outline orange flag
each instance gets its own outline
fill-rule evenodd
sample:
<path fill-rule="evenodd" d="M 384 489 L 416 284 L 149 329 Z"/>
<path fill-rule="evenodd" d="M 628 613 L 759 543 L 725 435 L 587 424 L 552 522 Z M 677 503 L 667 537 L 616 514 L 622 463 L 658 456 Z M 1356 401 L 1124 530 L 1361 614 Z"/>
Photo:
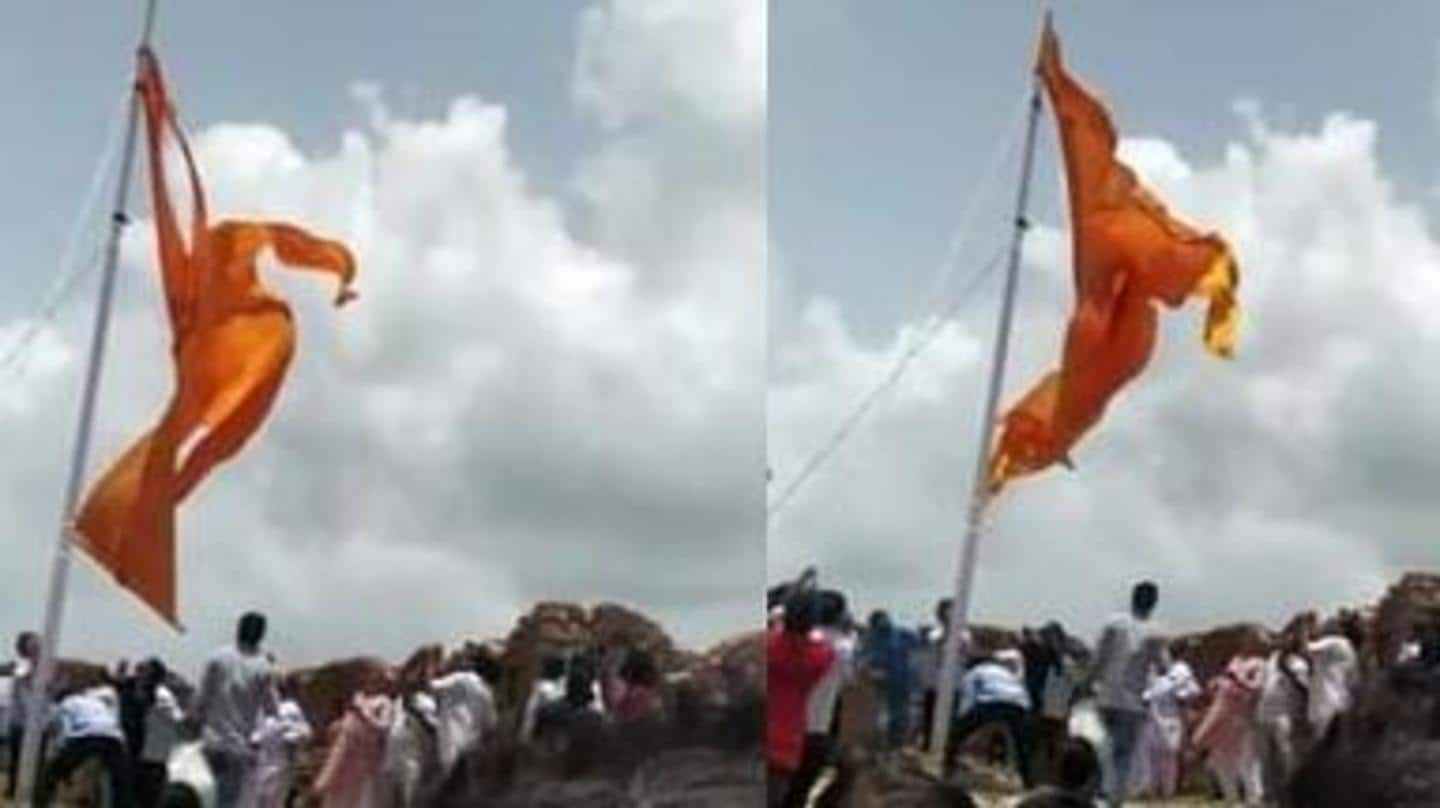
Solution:
<path fill-rule="evenodd" d="M 283 264 L 333 274 L 340 284 L 336 305 L 349 301 L 356 263 L 346 247 L 285 223 L 224 221 L 211 226 L 194 158 L 175 117 L 155 56 L 147 49 L 141 53 L 138 84 L 145 117 L 152 202 L 163 287 L 172 330 L 176 388 L 158 425 L 121 456 L 92 487 L 77 514 L 76 541 L 89 555 L 168 622 L 176 626 L 175 510 L 216 465 L 236 454 L 257 431 L 276 398 L 294 350 L 295 337 L 290 307 L 260 282 L 254 261 L 267 246 Z M 193 200 L 187 245 L 171 203 L 164 170 L 164 150 L 167 136 L 179 144 Z"/>
<path fill-rule="evenodd" d="M 1041 43 L 1037 68 L 1057 120 L 1064 159 L 1072 223 L 1072 244 L 1076 303 L 1067 330 L 1060 367 L 1048 373 L 1005 415 L 990 466 L 989 495 L 997 494 L 1008 480 L 1061 463 L 1069 465 L 1069 451 L 1102 416 L 1113 395 L 1143 370 L 1152 353 L 1157 335 L 1158 302 L 1175 309 L 1193 295 L 1209 301 L 1203 341 L 1212 354 L 1231 357 L 1238 324 L 1236 263 L 1228 245 L 1218 235 L 1201 233 L 1172 217 L 1160 201 L 1139 183 L 1133 171 L 1116 158 L 1117 133 L 1104 106 L 1064 70 L 1058 39 L 1047 20 Z"/>

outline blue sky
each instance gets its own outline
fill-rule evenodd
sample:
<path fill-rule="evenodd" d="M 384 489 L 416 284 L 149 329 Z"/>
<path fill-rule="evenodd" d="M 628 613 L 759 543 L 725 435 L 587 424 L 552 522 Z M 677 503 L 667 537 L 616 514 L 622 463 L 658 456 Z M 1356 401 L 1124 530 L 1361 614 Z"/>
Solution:
<path fill-rule="evenodd" d="M 515 154 L 538 186 L 558 192 L 574 168 L 590 128 L 574 114 L 570 90 L 580 0 L 528 4 L 441 1 L 426 4 L 424 13 L 399 3 L 290 2 L 262 0 L 241 6 L 161 1 L 154 42 L 168 70 L 183 118 L 192 126 L 215 121 L 279 121 L 301 149 L 333 151 L 343 130 L 363 125 L 365 112 L 351 97 L 350 88 L 361 81 L 379 84 L 396 115 L 437 115 L 458 94 L 503 101 L 510 112 Z M 51 272 L 99 153 L 104 132 L 131 73 L 144 3 L 134 0 L 85 7 L 29 1 L 9 10 L 0 38 L 0 69 L 12 78 L 0 167 L 22 193 L 0 197 L 0 218 L 10 269 L 21 282 L 0 299 L 0 314 L 20 314 L 44 288 L 34 284 Z"/>
<path fill-rule="evenodd" d="M 975 177 L 985 166 L 1027 87 L 1042 3 L 866 2 L 862 0 L 789 0 L 771 4 L 770 221 L 788 282 L 807 293 L 841 297 L 864 335 L 877 339 L 893 329 L 915 292 L 927 289 Z M 1215 160 L 1245 129 L 1232 108 L 1243 98 L 1261 102 L 1266 119 L 1275 127 L 1312 126 L 1327 113 L 1343 109 L 1381 123 L 1377 152 L 1404 196 L 1428 198 L 1435 174 L 1437 43 L 1440 6 L 1406 0 L 1377 7 L 1335 0 L 1262 4 L 1232 1 L 1212 3 L 1054 3 L 1057 25 L 1073 68 L 1105 95 L 1126 134 L 1164 136 L 1197 160 Z M 1036 214 L 1054 214 L 1060 196 L 1050 148 L 1053 124 L 1041 127 L 1042 160 L 1037 169 Z M 1007 164 L 988 221 L 991 241 L 1003 234 L 1018 169 Z"/>

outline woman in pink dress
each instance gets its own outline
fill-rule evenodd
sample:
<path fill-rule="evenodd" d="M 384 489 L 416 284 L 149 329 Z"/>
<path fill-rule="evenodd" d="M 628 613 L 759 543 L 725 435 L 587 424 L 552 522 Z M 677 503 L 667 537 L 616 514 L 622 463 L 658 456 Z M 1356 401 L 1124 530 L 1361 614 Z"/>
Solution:
<path fill-rule="evenodd" d="M 388 730 L 392 722 L 394 701 L 388 693 L 392 689 L 388 674 L 376 671 L 354 697 L 345 713 L 332 727 L 333 743 L 315 783 L 315 789 L 325 808 L 383 808 L 381 767 Z"/>
<path fill-rule="evenodd" d="M 1260 657 L 1236 656 L 1223 673 L 1211 680 L 1209 685 L 1212 701 L 1196 729 L 1192 740 L 1196 751 L 1203 755 L 1210 771 L 1218 781 L 1227 801 L 1252 806 L 1259 806 L 1263 798 L 1261 784 L 1261 769 L 1256 751 L 1255 714 L 1258 697 L 1263 682 L 1265 663 Z"/>

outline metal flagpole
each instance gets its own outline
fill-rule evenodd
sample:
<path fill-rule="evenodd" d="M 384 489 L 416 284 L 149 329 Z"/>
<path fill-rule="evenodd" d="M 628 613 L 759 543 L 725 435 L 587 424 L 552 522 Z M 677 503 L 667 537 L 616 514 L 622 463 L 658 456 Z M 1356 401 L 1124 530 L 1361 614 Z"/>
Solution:
<path fill-rule="evenodd" d="M 989 387 L 983 412 L 967 529 L 955 583 L 949 623 L 945 638 L 940 675 L 937 683 L 935 708 L 930 729 L 931 751 L 942 755 L 953 709 L 957 671 L 961 663 L 961 638 L 966 631 L 988 482 L 988 465 L 1007 357 L 1024 235 L 1028 227 L 1026 216 L 1038 121 L 1041 109 L 1041 86 L 1037 73 L 1033 83 L 1008 267 L 994 346 Z"/>
<path fill-rule="evenodd" d="M 71 557 L 73 521 L 85 475 L 112 304 L 121 238 L 129 217 L 125 212 L 133 166 L 141 100 L 137 90 L 129 108 L 126 131 L 90 345 L 89 357 L 81 400 L 76 437 L 71 460 L 45 612 L 41 645 L 32 682 L 23 738 L 17 794 L 20 804 L 26 804 L 31 800 L 38 773 L 41 735 L 47 719 L 49 688 L 54 675 Z M 157 0 L 148 0 L 141 40 L 141 47 L 148 46 L 153 28 Z"/>

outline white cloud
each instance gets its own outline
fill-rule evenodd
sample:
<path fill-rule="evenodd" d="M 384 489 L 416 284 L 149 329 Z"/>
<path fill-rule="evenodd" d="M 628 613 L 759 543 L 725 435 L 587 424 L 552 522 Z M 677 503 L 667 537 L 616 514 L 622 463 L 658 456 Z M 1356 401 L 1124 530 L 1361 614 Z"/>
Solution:
<path fill-rule="evenodd" d="M 1161 345 L 1149 370 L 1114 402 L 1105 419 L 1075 452 L 1078 472 L 1053 471 L 1007 490 L 982 549 L 975 614 L 984 621 L 1038 621 L 1055 615 L 1086 632 L 1121 601 L 1136 576 L 1156 576 L 1164 586 L 1164 617 L 1180 627 L 1244 618 L 1277 620 L 1300 608 L 1373 600 L 1401 570 L 1440 563 L 1431 535 L 1440 510 L 1431 488 L 1440 470 L 1433 448 L 1440 384 L 1430 359 L 1440 347 L 1433 301 L 1440 299 L 1440 244 L 1430 235 L 1423 207 L 1400 199 L 1375 157 L 1376 124 L 1337 113 L 1310 131 L 1273 132 L 1251 106 L 1247 135 L 1214 164 L 1195 164 L 1171 143 L 1156 139 L 1127 140 L 1121 149 L 1179 213 L 1228 234 L 1240 255 L 1244 315 L 1237 359 L 1227 364 L 1203 354 L 1198 306 L 1165 315 Z M 982 306 L 971 307 L 913 368 L 902 386 L 782 515 L 768 545 L 772 576 L 814 561 L 864 609 L 885 605 L 913 619 L 927 619 L 933 599 L 948 593 L 958 555 L 985 379 L 998 284 L 990 284 Z M 888 346 L 858 345 L 848 334 L 843 309 L 810 301 L 786 311 L 796 335 L 773 351 L 769 452 L 782 482 L 891 363 L 913 324 L 904 324 Z M 1051 225 L 1032 232 L 1006 390 L 1009 401 L 1055 359 L 1069 301 L 1068 240 Z"/>
<path fill-rule="evenodd" d="M 351 243 L 360 258 L 359 301 L 338 313 L 329 306 L 333 289 L 312 277 L 265 272 L 298 309 L 299 353 L 276 409 L 258 440 L 199 489 L 181 514 L 181 609 L 193 632 L 179 642 L 150 627 L 117 591 L 77 568 L 66 648 L 98 655 L 158 650 L 185 663 L 226 637 L 239 610 L 258 605 L 272 614 L 277 652 L 296 663 L 361 651 L 399 656 L 425 641 L 504 632 L 536 598 L 617 599 L 650 611 L 692 644 L 706 642 L 749 623 L 764 564 L 759 510 L 763 445 L 764 74 L 763 5 L 757 0 L 683 10 L 695 4 L 619 1 L 585 13 L 574 88 L 582 113 L 625 118 L 627 129 L 604 137 L 581 166 L 575 182 L 587 192 L 578 207 L 541 195 L 511 156 L 505 108 L 474 98 L 457 98 L 440 119 L 406 119 L 387 110 L 376 88 L 356 88 L 370 128 L 346 133 L 333 152 L 305 154 L 278 124 L 202 125 L 195 139 L 213 208 L 223 214 L 291 218 Z M 87 322 L 71 317 L 47 339 L 20 388 L 0 394 L 0 502 L 12 519 L 11 562 L 0 573 L 0 600 L 13 615 L 35 614 L 49 552 Z M 161 329 L 146 221 L 128 237 L 95 457 L 108 458 L 154 419 L 170 388 L 166 336 Z M 707 170 L 704 157 L 716 148 L 743 161 Z M 685 70 L 645 73 L 682 62 Z"/>
<path fill-rule="evenodd" d="M 675 0 L 616 0 L 609 7 L 588 9 L 582 17 L 576 99 L 596 113 L 603 126 L 619 128 L 651 115 L 669 121 L 698 117 L 708 122 L 748 129 L 764 126 L 766 110 L 767 5 L 753 0 L 716 0 L 700 4 Z"/>

